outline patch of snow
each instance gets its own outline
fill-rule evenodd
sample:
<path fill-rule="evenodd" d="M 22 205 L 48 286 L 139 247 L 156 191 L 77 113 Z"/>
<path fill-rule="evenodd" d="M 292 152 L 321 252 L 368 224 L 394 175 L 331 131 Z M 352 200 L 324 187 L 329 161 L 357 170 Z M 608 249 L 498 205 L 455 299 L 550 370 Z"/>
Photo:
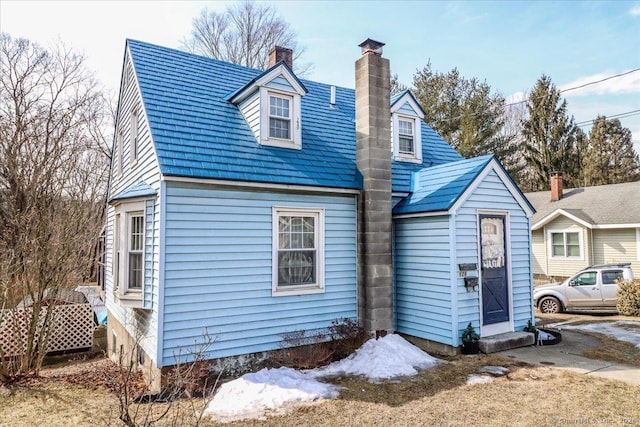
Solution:
<path fill-rule="evenodd" d="M 478 375 L 472 374 L 467 377 L 466 384 L 469 385 L 481 384 L 490 383 L 493 381 L 493 377 L 492 377 L 488 375 Z"/>
<path fill-rule="evenodd" d="M 585 330 L 609 335 L 616 339 L 629 342 L 631 343 L 640 349 L 640 321 L 616 321 L 614 322 L 604 322 L 574 325 L 565 325 L 563 329 L 570 329 Z"/>
<path fill-rule="evenodd" d="M 425 369 L 435 366 L 440 360 L 435 358 L 408 342 L 400 336 L 395 334 L 390 334 L 378 339 L 370 339 L 354 353 L 348 357 L 324 367 L 312 370 L 315 377 L 345 375 L 365 376 L 371 381 L 377 381 L 397 377 L 417 375 L 419 369 Z"/>
<path fill-rule="evenodd" d="M 317 380 L 323 377 L 337 375 L 361 375 L 372 381 L 416 374 L 418 369 L 424 369 L 435 366 L 440 360 L 433 357 L 408 342 L 398 335 L 390 334 L 382 338 L 369 340 L 354 353 L 345 359 L 315 370 L 298 371 L 290 368 L 264 369 L 256 373 L 246 374 L 239 378 L 222 385 L 204 412 L 219 421 L 229 421 L 247 418 L 257 418 L 269 413 L 280 413 L 290 406 L 300 404 L 309 404 L 325 398 L 337 398 L 339 392 L 335 385 L 324 383 Z"/>
<path fill-rule="evenodd" d="M 323 398 L 336 398 L 339 394 L 335 385 L 318 382 L 306 373 L 285 367 L 275 369 L 263 369 L 255 373 L 246 374 L 239 378 L 222 385 L 204 412 L 217 416 L 220 420 L 225 421 L 262 416 L 269 411 L 276 412 L 281 408 L 288 405 L 310 403 Z"/>
<path fill-rule="evenodd" d="M 479 373 L 487 373 L 496 376 L 502 376 L 506 375 L 509 371 L 509 369 L 505 367 L 501 366 L 493 366 L 489 365 L 483 367 L 478 370 Z"/>

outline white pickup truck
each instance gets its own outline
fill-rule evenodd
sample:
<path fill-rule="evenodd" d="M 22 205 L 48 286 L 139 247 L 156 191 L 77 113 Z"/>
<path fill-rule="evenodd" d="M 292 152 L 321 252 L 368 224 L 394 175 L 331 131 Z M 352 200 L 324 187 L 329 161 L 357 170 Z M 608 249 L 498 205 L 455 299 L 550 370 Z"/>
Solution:
<path fill-rule="evenodd" d="M 534 288 L 534 306 L 544 313 L 557 313 L 563 311 L 617 312 L 617 303 L 618 281 L 628 281 L 633 280 L 633 274 L 629 263 L 615 264 L 595 265 L 584 269 L 562 282 L 538 286 Z"/>

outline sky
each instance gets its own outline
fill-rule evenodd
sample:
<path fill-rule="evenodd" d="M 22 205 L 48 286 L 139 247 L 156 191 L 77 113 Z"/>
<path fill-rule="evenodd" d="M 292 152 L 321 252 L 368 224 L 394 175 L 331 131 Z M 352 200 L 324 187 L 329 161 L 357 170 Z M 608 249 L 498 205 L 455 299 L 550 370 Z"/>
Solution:
<path fill-rule="evenodd" d="M 621 123 L 632 131 L 634 146 L 640 151 L 640 7 L 640 1 L 396 1 L 290 1 L 268 1 L 297 34 L 299 44 L 305 48 L 302 60 L 314 64 L 307 79 L 354 88 L 354 63 L 360 55 L 359 43 L 368 37 L 386 43 L 383 55 L 390 60 L 392 73 L 397 74 L 400 82 L 410 86 L 415 72 L 430 62 L 434 71 L 446 72 L 457 67 L 462 76 L 486 82 L 510 101 L 519 101 L 543 74 L 550 76 L 555 85 L 562 90 L 625 73 L 629 74 L 561 94 L 567 100 L 569 112 L 587 133 L 591 122 L 599 115 L 612 116 L 622 114 Z M 205 7 L 221 12 L 234 2 L 226 1 L 101 1 L 97 0 L 71 1 L 0 0 L 0 31 L 15 37 L 24 37 L 47 47 L 57 40 L 85 54 L 88 65 L 108 89 L 116 93 L 118 88 L 126 38 L 130 38 L 179 49 L 181 43 L 190 33 L 193 19 Z"/>

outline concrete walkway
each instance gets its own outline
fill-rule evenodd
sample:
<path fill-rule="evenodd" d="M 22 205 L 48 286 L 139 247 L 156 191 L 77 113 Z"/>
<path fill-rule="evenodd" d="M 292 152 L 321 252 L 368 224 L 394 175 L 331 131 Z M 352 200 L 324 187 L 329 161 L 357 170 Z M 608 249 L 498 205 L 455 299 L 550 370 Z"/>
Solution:
<path fill-rule="evenodd" d="M 559 344 L 544 346 L 531 346 L 502 351 L 495 354 L 514 359 L 531 364 L 537 364 L 555 368 L 563 369 L 583 374 L 617 380 L 640 386 L 640 368 L 599 360 L 587 358 L 581 355 L 584 350 L 599 347 L 599 341 L 591 336 L 568 330 L 561 330 L 562 340 Z"/>

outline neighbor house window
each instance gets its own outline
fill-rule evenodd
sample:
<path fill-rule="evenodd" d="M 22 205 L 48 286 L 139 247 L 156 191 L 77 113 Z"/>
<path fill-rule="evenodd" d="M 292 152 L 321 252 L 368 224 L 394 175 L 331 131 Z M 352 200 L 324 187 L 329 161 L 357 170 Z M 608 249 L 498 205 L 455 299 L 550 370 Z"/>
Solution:
<path fill-rule="evenodd" d="M 130 146 L 130 163 L 136 163 L 138 158 L 138 114 L 136 109 L 131 110 Z"/>
<path fill-rule="evenodd" d="M 550 232 L 551 258 L 582 258 L 582 237 L 580 232 L 569 232 L 564 231 L 560 232 Z"/>
<path fill-rule="evenodd" d="M 415 155 L 414 136 L 414 120 L 408 120 L 398 119 L 398 150 L 401 155 Z"/>
<path fill-rule="evenodd" d="M 323 211 L 315 209 L 311 210 L 292 208 L 274 208 L 273 219 L 274 224 L 273 289 L 274 294 L 283 295 L 316 292 L 322 291 L 324 287 L 324 237 L 323 233 L 324 225 Z"/>
<path fill-rule="evenodd" d="M 269 138 L 273 138 L 287 140 L 291 140 L 291 133 L 292 114 L 291 103 L 292 99 L 288 97 L 269 95 Z"/>
<path fill-rule="evenodd" d="M 143 281 L 143 258 L 144 236 L 144 212 L 135 212 L 129 214 L 128 243 L 128 289 L 133 290 L 141 290 Z"/>

